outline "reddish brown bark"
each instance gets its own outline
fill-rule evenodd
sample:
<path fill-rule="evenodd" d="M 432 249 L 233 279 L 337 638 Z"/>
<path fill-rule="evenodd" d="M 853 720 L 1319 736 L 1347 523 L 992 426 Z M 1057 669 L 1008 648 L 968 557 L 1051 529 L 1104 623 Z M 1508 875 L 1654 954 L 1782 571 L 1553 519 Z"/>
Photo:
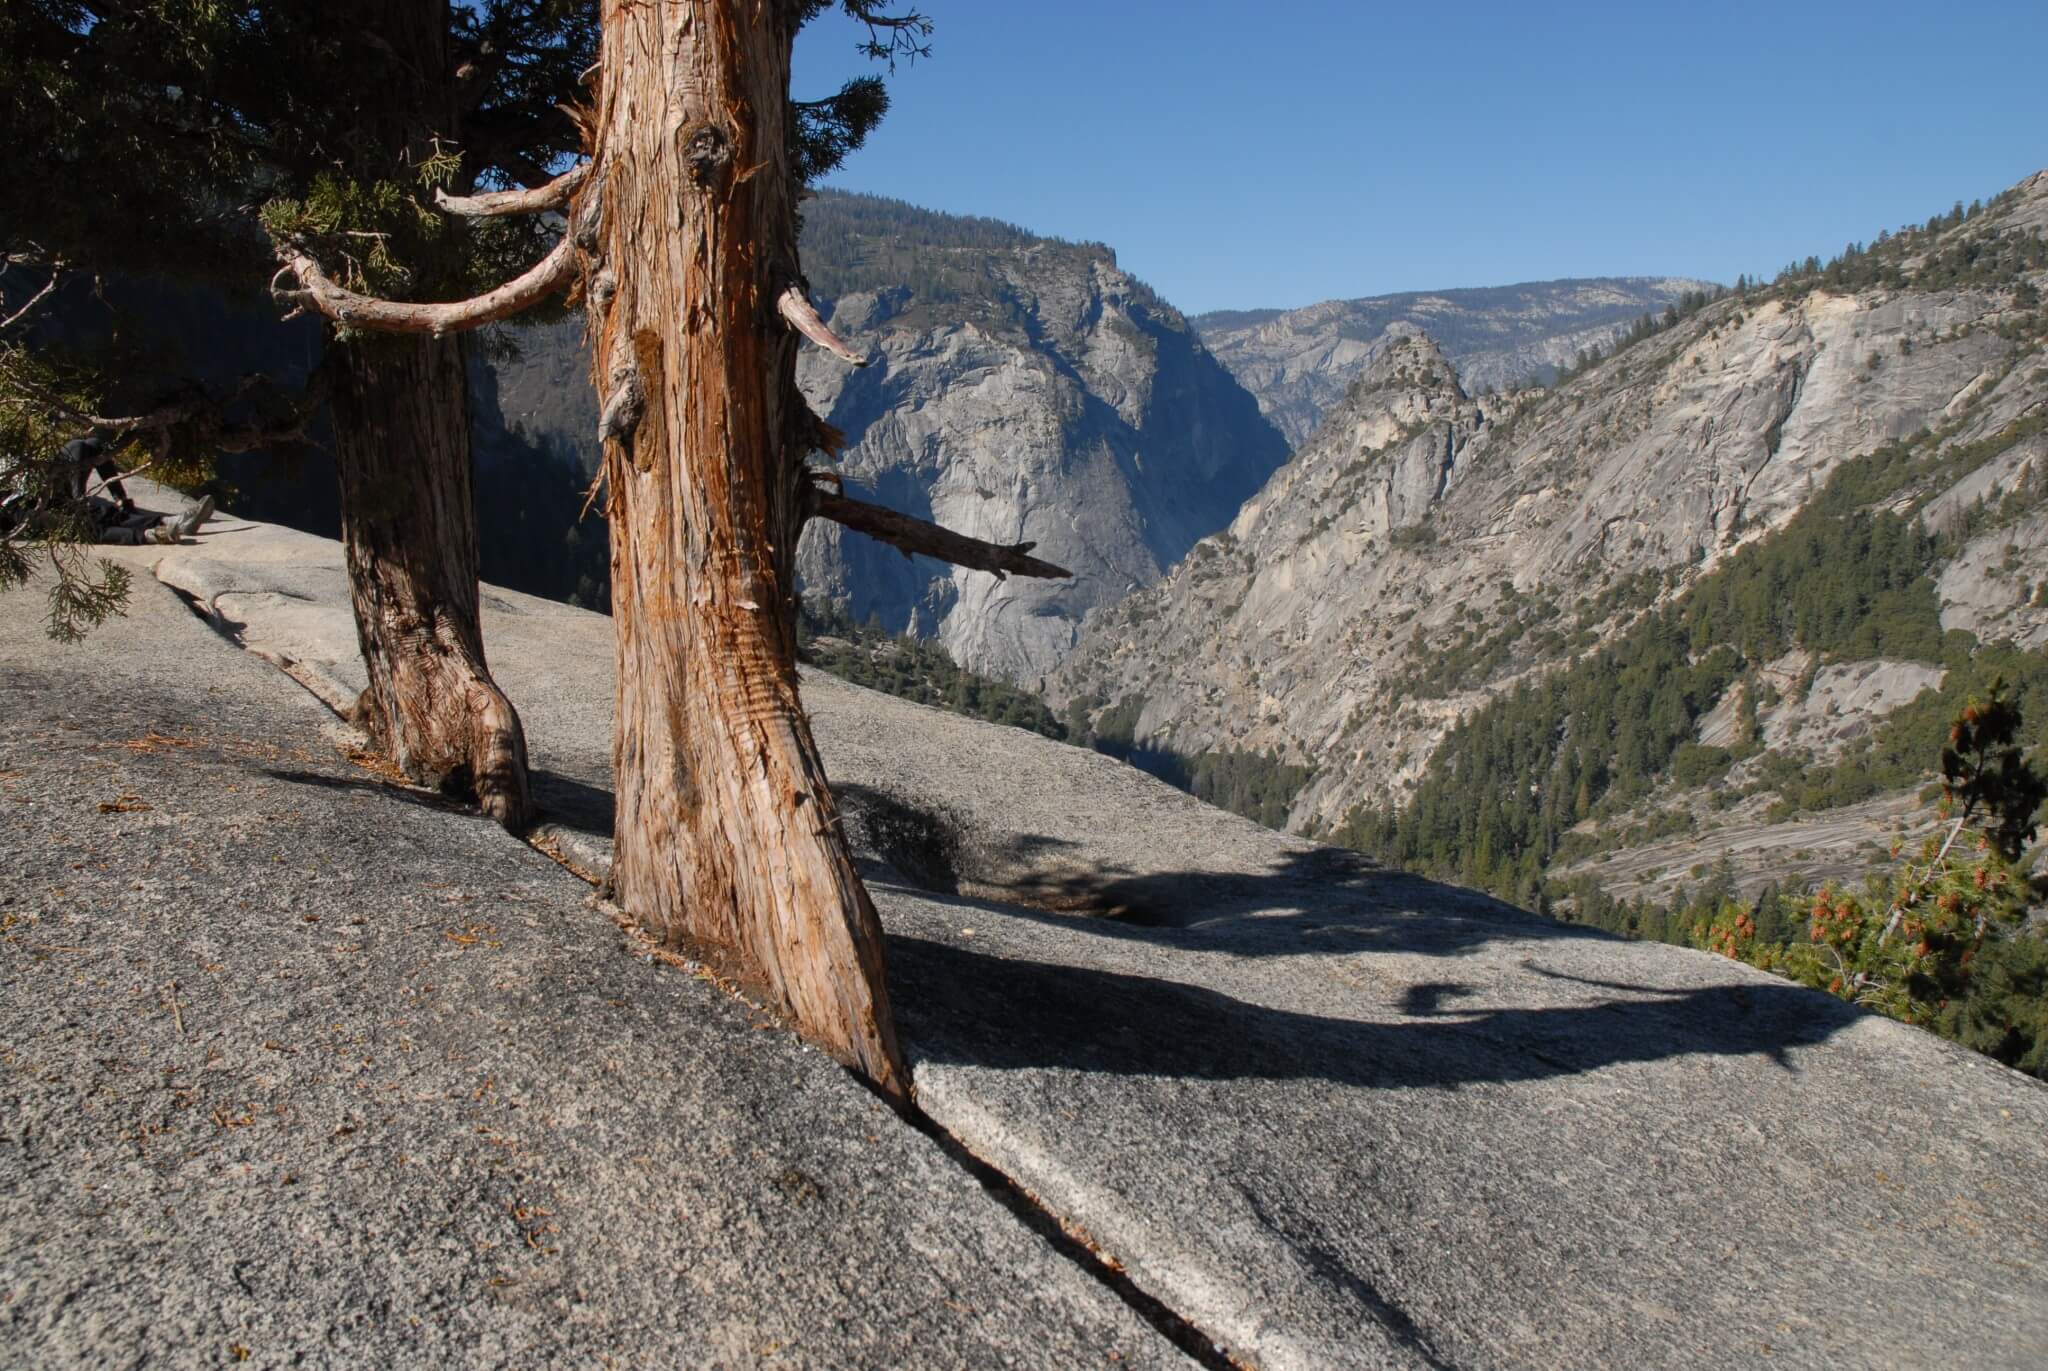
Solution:
<path fill-rule="evenodd" d="M 527 756 L 519 717 L 487 672 L 479 619 L 478 566 L 466 377 L 461 344 L 453 339 L 373 337 L 337 340 L 332 403 L 346 561 L 359 638 L 369 679 L 356 716 L 405 775 L 421 783 L 473 795 L 488 816 L 514 829 L 531 819 Z M 364 176 L 400 174 L 438 138 L 459 135 L 448 43 L 448 0 L 371 0 L 356 7 L 353 21 L 387 59 L 366 63 L 362 86 L 364 118 L 343 142 L 360 150 Z"/>
<path fill-rule="evenodd" d="M 508 827 L 521 827 L 531 816 L 526 748 L 519 717 L 487 672 L 479 620 L 478 563 L 466 381 L 461 345 L 452 339 L 373 338 L 340 345 L 332 400 L 346 562 L 358 635 L 369 680 L 355 718 L 413 781 L 473 796 L 487 815 Z"/>
<path fill-rule="evenodd" d="M 853 866 L 798 694 L 794 650 L 794 557 L 806 507 L 805 457 L 819 429 L 794 386 L 797 337 L 777 314 L 776 299 L 799 279 L 786 121 L 793 6 L 767 0 L 605 1 L 601 91 L 593 129 L 593 163 L 571 221 L 594 226 L 587 266 L 596 381 L 603 396 L 618 652 L 614 896 L 643 925 L 675 941 L 720 947 L 819 1044 L 899 1097 L 909 1086 L 892 1027 L 878 918 Z"/>

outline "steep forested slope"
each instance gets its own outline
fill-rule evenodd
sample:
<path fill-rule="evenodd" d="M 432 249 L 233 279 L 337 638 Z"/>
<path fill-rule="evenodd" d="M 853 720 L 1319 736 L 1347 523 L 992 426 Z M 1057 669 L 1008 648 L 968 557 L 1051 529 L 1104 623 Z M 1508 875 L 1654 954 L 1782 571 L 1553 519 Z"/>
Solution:
<path fill-rule="evenodd" d="M 1743 824 L 1753 829 L 1914 784 L 1933 763 L 1926 736 L 1955 698 L 1996 670 L 2033 682 L 2048 638 L 2048 434 L 2046 174 L 1973 213 L 1960 211 L 1710 304 L 1549 388 L 1471 401 L 1425 339 L 1390 349 L 1231 527 L 1199 545 L 1163 584 L 1100 616 L 1053 686 L 1076 720 L 1118 713 L 1137 746 L 1181 755 L 1256 754 L 1315 769 L 1289 820 L 1529 899 L 1539 871 L 1596 850 Z M 1828 854 L 1786 854 L 1782 874 L 1824 864 Z M 2048 730 L 2048 700 L 2027 717 Z"/>

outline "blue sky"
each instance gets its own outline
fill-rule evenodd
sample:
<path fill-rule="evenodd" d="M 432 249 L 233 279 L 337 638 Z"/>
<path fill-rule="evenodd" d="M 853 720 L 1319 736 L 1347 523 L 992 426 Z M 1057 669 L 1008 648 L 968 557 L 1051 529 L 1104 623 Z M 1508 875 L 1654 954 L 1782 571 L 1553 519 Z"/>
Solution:
<path fill-rule="evenodd" d="M 2011 3 L 1580 4 L 1381 4 L 1358 0 L 1094 0 L 920 0 L 935 25 L 932 56 L 896 71 L 891 116 L 830 183 L 1115 246 L 1122 264 L 1186 311 L 1296 305 L 1327 298 L 1582 275 L 1677 274 L 1720 280 L 1762 273 L 1999 190 L 2048 165 L 2048 0 Z M 873 68 L 852 51 L 856 30 L 835 15 L 799 37 L 794 94 L 811 98 Z"/>

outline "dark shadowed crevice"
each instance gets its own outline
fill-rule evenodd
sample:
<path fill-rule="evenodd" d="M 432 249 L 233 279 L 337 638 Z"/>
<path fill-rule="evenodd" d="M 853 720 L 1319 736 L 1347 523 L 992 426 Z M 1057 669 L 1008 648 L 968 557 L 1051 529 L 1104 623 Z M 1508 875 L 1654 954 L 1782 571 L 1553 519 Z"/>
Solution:
<path fill-rule="evenodd" d="M 1241 1186 L 1238 1190 L 1260 1223 L 1285 1237 L 1318 1277 L 1348 1292 L 1375 1320 L 1389 1339 L 1433 1371 L 1457 1371 L 1456 1367 L 1408 1313 L 1374 1284 L 1356 1273 L 1342 1257 L 1336 1254 L 1312 1218 L 1306 1223 L 1280 1223 L 1255 1193 Z"/>
<path fill-rule="evenodd" d="M 1178 1349 L 1209 1371 L 1253 1371 L 1254 1364 L 1231 1354 L 1203 1330 L 1136 1283 L 1116 1259 L 1075 1223 L 1065 1218 L 1002 1170 L 977 1155 L 961 1140 L 913 1104 L 906 1108 L 878 1092 L 908 1124 L 923 1134 L 981 1185 L 983 1190 L 1060 1255 L 1105 1288 Z M 864 1087 L 869 1083 L 850 1072 Z"/>

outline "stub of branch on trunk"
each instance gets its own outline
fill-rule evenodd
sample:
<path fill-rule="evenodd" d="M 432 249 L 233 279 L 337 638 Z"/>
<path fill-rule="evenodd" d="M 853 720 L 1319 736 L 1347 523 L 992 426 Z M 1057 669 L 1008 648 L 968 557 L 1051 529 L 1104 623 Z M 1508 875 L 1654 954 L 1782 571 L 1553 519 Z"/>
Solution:
<path fill-rule="evenodd" d="M 1070 571 L 1027 555 L 1036 542 L 1004 545 L 969 537 L 924 520 L 822 488 L 814 482 L 809 495 L 811 512 L 887 543 L 907 555 L 918 553 L 970 569 L 988 571 L 1001 580 L 1010 574 L 1040 578 L 1069 578 Z"/>
<path fill-rule="evenodd" d="M 445 212 L 462 217 L 476 218 L 532 214 L 562 208 L 568 201 L 589 172 L 589 163 L 582 163 L 541 186 L 465 196 L 452 196 L 437 188 L 433 196 L 436 206 Z"/>
<path fill-rule="evenodd" d="M 352 291 L 334 281 L 316 260 L 289 243 L 278 247 L 278 258 L 284 264 L 277 277 L 295 276 L 300 288 L 288 290 L 273 280 L 273 299 L 292 306 L 293 314 L 309 309 L 339 323 L 375 331 L 434 335 L 470 330 L 518 314 L 570 285 L 577 271 L 573 244 L 565 236 L 530 270 L 484 294 L 460 301 L 425 303 L 394 302 Z"/>
<path fill-rule="evenodd" d="M 645 384 L 640 369 L 628 350 L 622 348 L 623 355 L 616 357 L 608 372 L 609 389 L 600 416 L 598 436 L 601 444 L 607 440 L 615 440 L 623 447 L 629 449 L 645 410 L 646 400 Z"/>
<path fill-rule="evenodd" d="M 607 313 L 617 292 L 617 278 L 608 268 L 597 271 L 592 275 L 588 289 L 589 312 L 592 317 L 601 318 Z"/>
<path fill-rule="evenodd" d="M 828 327 L 799 286 L 791 285 L 777 299 L 777 310 L 788 323 L 804 336 L 843 360 L 857 367 L 866 367 L 872 359 L 857 353 Z"/>
<path fill-rule="evenodd" d="M 732 138 L 724 128 L 707 120 L 684 125 L 677 133 L 677 143 L 681 160 L 692 183 L 700 188 L 708 188 L 733 160 Z"/>
<path fill-rule="evenodd" d="M 572 210 L 570 235 L 579 249 L 594 256 L 598 254 L 604 213 L 603 174 L 591 178 L 587 188 L 583 190 Z"/>

